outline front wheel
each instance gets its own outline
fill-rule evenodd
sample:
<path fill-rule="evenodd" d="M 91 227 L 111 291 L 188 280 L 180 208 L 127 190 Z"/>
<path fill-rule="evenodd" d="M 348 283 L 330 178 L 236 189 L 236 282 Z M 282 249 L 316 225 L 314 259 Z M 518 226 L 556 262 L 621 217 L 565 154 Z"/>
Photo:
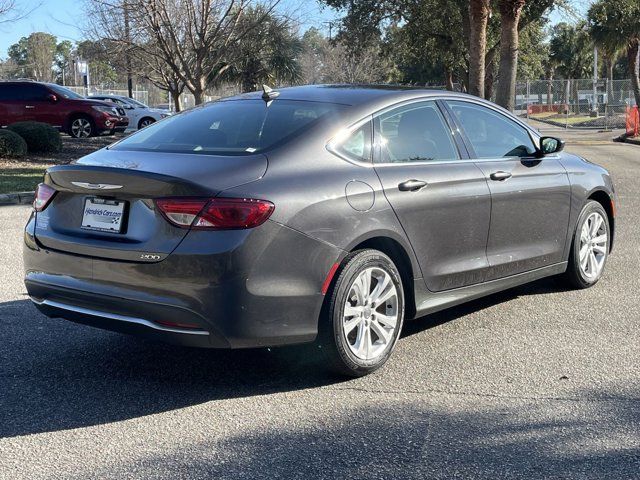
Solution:
<path fill-rule="evenodd" d="M 356 377 L 365 375 L 374 371 L 382 366 L 390 356 L 400 335 L 404 317 L 404 297 L 401 277 L 396 266 L 388 256 L 376 250 L 367 249 L 352 253 L 343 262 L 321 321 L 320 330 L 321 346 L 333 369 L 343 374 Z"/>
<path fill-rule="evenodd" d="M 588 288 L 598 282 L 604 271 L 609 252 L 610 238 L 610 227 L 608 217 L 602 205 L 595 201 L 589 201 L 583 208 L 578 220 L 571 250 L 565 279 L 570 286 L 581 289 Z"/>
<path fill-rule="evenodd" d="M 88 118 L 84 117 L 76 117 L 71 120 L 69 128 L 69 133 L 72 137 L 77 138 L 87 138 L 95 134 L 92 122 Z"/>
<path fill-rule="evenodd" d="M 145 117 L 141 119 L 138 124 L 138 129 L 142 129 L 155 122 L 156 121 L 152 118 L 149 117 Z"/>

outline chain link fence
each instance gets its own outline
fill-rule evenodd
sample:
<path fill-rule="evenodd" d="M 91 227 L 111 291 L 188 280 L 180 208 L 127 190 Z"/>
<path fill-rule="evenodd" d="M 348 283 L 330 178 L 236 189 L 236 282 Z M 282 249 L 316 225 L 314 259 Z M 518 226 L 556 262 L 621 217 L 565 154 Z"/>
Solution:
<path fill-rule="evenodd" d="M 153 107 L 159 107 L 174 111 L 175 107 L 169 97 L 168 93 L 152 84 L 148 84 L 143 86 L 137 85 L 132 92 L 132 98 L 138 101 Z M 66 86 L 70 89 L 83 96 L 92 95 L 115 95 L 128 96 L 128 90 L 126 84 L 111 84 L 107 85 L 90 85 L 89 87 L 77 86 Z M 237 85 L 225 85 L 212 89 L 204 97 L 204 101 L 206 102 L 241 93 L 241 88 Z M 181 107 L 184 110 L 195 106 L 195 97 L 189 93 L 182 93 L 180 97 Z"/>
<path fill-rule="evenodd" d="M 567 128 L 591 128 L 604 129 L 625 128 L 628 109 L 636 104 L 630 80 L 600 80 L 595 82 L 591 79 L 569 79 L 567 80 L 541 80 L 525 82 L 519 82 L 516 87 L 515 109 L 514 113 L 523 117 L 540 121 Z"/>

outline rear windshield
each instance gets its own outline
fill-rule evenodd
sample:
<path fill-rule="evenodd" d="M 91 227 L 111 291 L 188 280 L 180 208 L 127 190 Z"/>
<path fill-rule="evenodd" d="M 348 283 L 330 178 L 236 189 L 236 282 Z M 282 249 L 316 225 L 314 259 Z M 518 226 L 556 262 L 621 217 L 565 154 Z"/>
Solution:
<path fill-rule="evenodd" d="M 261 99 L 254 100 L 234 100 L 217 102 L 189 110 L 156 123 L 125 139 L 110 148 L 117 150 L 125 150 L 234 155 L 251 154 L 265 150 L 299 134 L 321 119 L 339 114 L 346 106 L 336 104 L 304 101 L 274 100 L 269 105 Z"/>

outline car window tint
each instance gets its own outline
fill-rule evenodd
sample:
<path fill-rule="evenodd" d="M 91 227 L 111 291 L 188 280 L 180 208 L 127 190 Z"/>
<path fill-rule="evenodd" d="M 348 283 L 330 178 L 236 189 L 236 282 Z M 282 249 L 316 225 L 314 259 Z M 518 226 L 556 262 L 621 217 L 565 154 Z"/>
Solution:
<path fill-rule="evenodd" d="M 372 131 L 371 122 L 368 122 L 363 125 L 354 131 L 344 139 L 337 142 L 333 145 L 335 151 L 349 158 L 362 161 L 370 161 L 371 155 L 371 143 Z"/>
<path fill-rule="evenodd" d="M 0 84 L 0 100 L 18 100 L 18 85 L 8 84 Z"/>
<path fill-rule="evenodd" d="M 277 99 L 267 104 L 262 99 L 252 100 L 247 99 L 216 102 L 189 110 L 152 125 L 139 132 L 128 137 L 113 147 L 114 149 L 212 154 L 249 154 L 261 151 L 303 131 L 321 119 L 340 112 L 346 106 L 328 103 Z"/>
<path fill-rule="evenodd" d="M 32 84 L 26 82 L 18 84 L 15 84 L 14 98 L 12 99 L 18 100 L 31 101 L 44 100 L 48 92 L 46 89 L 41 86 L 36 84 Z"/>
<path fill-rule="evenodd" d="M 376 159 L 378 163 L 399 162 L 410 162 L 459 159 L 458 152 L 453 142 L 452 136 L 439 109 L 434 102 L 429 101 L 402 106 L 377 116 L 377 136 L 380 149 L 380 156 Z"/>
<path fill-rule="evenodd" d="M 536 151 L 534 144 L 526 129 L 501 114 L 483 106 L 467 102 L 457 101 L 447 101 L 472 145 L 478 158 L 523 157 L 534 155 Z"/>

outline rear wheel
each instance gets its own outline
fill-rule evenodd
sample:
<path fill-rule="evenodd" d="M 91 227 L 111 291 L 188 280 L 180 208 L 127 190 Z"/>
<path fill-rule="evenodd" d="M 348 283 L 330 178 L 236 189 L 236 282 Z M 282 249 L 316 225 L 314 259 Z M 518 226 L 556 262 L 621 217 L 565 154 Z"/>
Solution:
<path fill-rule="evenodd" d="M 90 118 L 83 116 L 78 116 L 71 119 L 70 122 L 68 132 L 72 137 L 77 138 L 86 138 L 95 135 L 95 129 L 92 122 Z"/>
<path fill-rule="evenodd" d="M 321 321 L 321 346 L 332 367 L 340 373 L 351 376 L 362 376 L 372 372 L 381 367 L 390 356 L 400 335 L 404 317 L 404 298 L 401 278 L 397 268 L 389 257 L 377 250 L 367 249 L 352 253 L 343 262 Z"/>
<path fill-rule="evenodd" d="M 601 204 L 595 201 L 589 201 L 584 207 L 579 217 L 574 235 L 567 271 L 564 278 L 570 286 L 581 289 L 588 288 L 598 282 L 604 271 L 609 252 L 610 228 L 607 214 Z"/>

